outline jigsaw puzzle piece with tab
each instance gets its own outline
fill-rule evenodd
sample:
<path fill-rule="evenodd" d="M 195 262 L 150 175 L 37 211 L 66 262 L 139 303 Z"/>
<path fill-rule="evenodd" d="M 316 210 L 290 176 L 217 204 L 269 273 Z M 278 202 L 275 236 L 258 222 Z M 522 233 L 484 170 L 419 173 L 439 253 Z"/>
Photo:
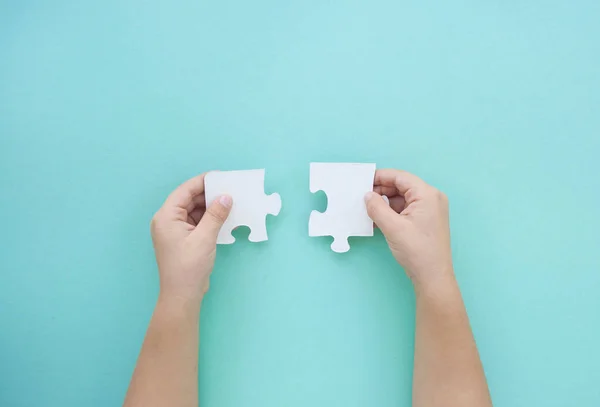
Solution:
<path fill-rule="evenodd" d="M 231 232 L 239 226 L 246 226 L 250 228 L 249 241 L 254 242 L 259 242 L 268 240 L 266 225 L 266 216 L 270 214 L 275 216 L 279 214 L 282 205 L 280 195 L 276 193 L 268 195 L 264 194 L 264 187 L 265 169 L 256 169 L 254 170 L 226 171 L 217 171 L 209 172 L 205 177 L 205 195 L 207 207 L 218 196 L 226 194 L 232 197 L 233 202 L 230 214 L 220 230 L 217 239 L 217 244 L 231 244 L 236 241 Z"/>
<path fill-rule="evenodd" d="M 368 216 L 364 199 L 366 193 L 372 191 L 376 165 L 368 163 L 310 163 L 310 192 L 324 191 L 327 196 L 328 205 L 325 212 L 312 211 L 309 220 L 309 236 L 330 236 L 334 238 L 331 248 L 334 252 L 342 253 L 347 252 L 350 248 L 347 237 L 354 236 L 373 236 L 373 222 Z"/>

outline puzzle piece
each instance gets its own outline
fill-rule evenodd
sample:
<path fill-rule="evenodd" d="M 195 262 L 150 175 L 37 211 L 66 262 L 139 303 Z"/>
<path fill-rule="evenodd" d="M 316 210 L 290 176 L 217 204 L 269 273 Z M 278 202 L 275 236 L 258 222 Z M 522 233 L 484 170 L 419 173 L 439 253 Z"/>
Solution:
<path fill-rule="evenodd" d="M 376 164 L 348 163 L 310 163 L 310 191 L 314 193 L 321 190 L 327 194 L 328 202 L 327 210 L 324 212 L 312 211 L 309 219 L 309 236 L 333 236 L 334 240 L 330 247 L 334 252 L 343 253 L 350 249 L 348 241 L 348 236 L 373 236 L 373 222 L 368 216 L 364 199 L 366 193 L 373 190 L 373 183 L 376 168 Z"/>
<path fill-rule="evenodd" d="M 226 221 L 220 230 L 217 239 L 217 244 L 231 244 L 235 242 L 235 238 L 231 234 L 232 230 L 239 226 L 248 226 L 251 230 L 248 240 L 252 242 L 259 242 L 268 240 L 266 225 L 266 214 L 278 216 L 281 208 L 281 199 L 279 194 L 264 195 L 264 185 L 265 169 L 259 169 L 255 170 L 229 171 L 219 171 L 209 172 L 205 177 L 205 197 L 207 206 L 218 196 L 226 194 L 232 197 L 233 203 L 230 214 Z"/>

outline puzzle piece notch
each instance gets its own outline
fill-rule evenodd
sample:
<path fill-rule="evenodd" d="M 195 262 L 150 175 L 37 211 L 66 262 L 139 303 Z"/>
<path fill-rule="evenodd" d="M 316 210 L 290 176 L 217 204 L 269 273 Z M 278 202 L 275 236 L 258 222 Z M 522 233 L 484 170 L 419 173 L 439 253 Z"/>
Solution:
<path fill-rule="evenodd" d="M 208 173 L 205 178 L 205 194 L 207 205 L 217 197 L 226 194 L 232 197 L 233 203 L 230 214 L 219 232 L 217 239 L 217 244 L 231 244 L 236 241 L 231 232 L 239 226 L 246 226 L 250 228 L 249 241 L 258 242 L 268 240 L 266 225 L 266 214 L 277 216 L 281 209 L 282 203 L 280 195 L 276 193 L 265 195 L 264 190 L 264 183 L 265 169 L 255 170 L 227 171 L 216 171 Z"/>
<path fill-rule="evenodd" d="M 346 163 L 310 163 L 310 189 L 312 193 L 322 191 L 327 195 L 328 205 L 325 212 L 312 211 L 309 220 L 309 236 L 330 236 L 334 238 L 331 248 L 334 252 L 343 253 L 350 249 L 348 241 L 348 236 L 373 236 L 373 223 L 367 213 L 364 198 L 365 194 L 373 189 L 373 182 L 376 168 L 376 164 Z"/>

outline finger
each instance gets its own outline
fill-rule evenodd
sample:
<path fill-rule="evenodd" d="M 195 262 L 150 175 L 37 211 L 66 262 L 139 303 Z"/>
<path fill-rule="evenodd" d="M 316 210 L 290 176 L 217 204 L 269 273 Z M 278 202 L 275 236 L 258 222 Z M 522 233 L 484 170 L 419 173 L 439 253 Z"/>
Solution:
<path fill-rule="evenodd" d="M 410 190 L 416 190 L 421 189 L 427 186 L 425 182 L 417 176 L 402 170 L 390 169 L 381 169 L 376 171 L 374 179 L 374 185 L 379 186 L 392 187 L 396 187 L 400 195 L 405 195 Z"/>
<path fill-rule="evenodd" d="M 365 197 L 365 201 L 367 208 L 367 212 L 370 218 L 374 221 L 384 234 L 390 231 L 393 226 L 398 220 L 398 215 L 385 201 L 380 195 L 374 192 L 368 192 Z"/>
<path fill-rule="evenodd" d="M 399 194 L 397 188 L 394 186 L 384 186 L 378 185 L 373 187 L 373 191 L 381 195 L 385 195 L 389 198 L 396 196 Z"/>
<path fill-rule="evenodd" d="M 217 198 L 209 205 L 192 234 L 195 239 L 204 240 L 208 239 L 212 242 L 216 243 L 217 236 L 222 226 L 226 220 L 231 210 L 232 204 L 232 198 L 226 194 Z"/>
<path fill-rule="evenodd" d="M 406 203 L 404 197 L 400 196 L 395 196 L 391 198 L 389 198 L 389 205 L 395 212 L 400 213 L 405 209 L 406 205 Z"/>
<path fill-rule="evenodd" d="M 204 180 L 205 174 L 201 174 L 186 181 L 174 190 L 165 201 L 165 206 L 187 209 L 195 197 L 204 193 Z"/>
<path fill-rule="evenodd" d="M 188 205 L 186 209 L 188 213 L 190 213 L 197 209 L 205 209 L 206 205 L 205 200 L 205 194 L 203 193 L 201 194 L 196 196 L 192 198 L 192 200 Z"/>

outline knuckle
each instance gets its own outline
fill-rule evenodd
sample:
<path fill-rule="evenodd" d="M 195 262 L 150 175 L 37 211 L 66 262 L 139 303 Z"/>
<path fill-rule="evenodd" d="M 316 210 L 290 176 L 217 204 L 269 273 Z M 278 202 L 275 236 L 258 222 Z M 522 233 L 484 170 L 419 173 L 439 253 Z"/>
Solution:
<path fill-rule="evenodd" d="M 405 200 L 408 202 L 416 201 L 422 199 L 423 197 L 423 195 L 419 193 L 414 190 L 409 190 L 405 195 Z"/>
<path fill-rule="evenodd" d="M 448 205 L 448 199 L 447 195 L 443 192 L 435 188 L 433 188 L 432 195 L 439 204 L 446 206 Z"/>
<path fill-rule="evenodd" d="M 443 203 L 448 204 L 449 200 L 447 195 L 445 193 L 441 192 L 441 198 Z"/>
<path fill-rule="evenodd" d="M 179 218 L 183 218 L 183 219 L 187 218 L 188 214 L 187 210 L 183 208 L 179 207 L 176 207 L 173 212 L 174 216 L 178 217 Z"/>
<path fill-rule="evenodd" d="M 156 212 L 151 219 L 150 224 L 150 229 L 151 233 L 155 233 L 155 230 L 156 232 L 158 226 L 157 226 L 160 221 L 160 212 Z"/>
<path fill-rule="evenodd" d="M 426 192 L 427 197 L 431 198 L 436 199 L 436 200 L 440 198 L 440 191 L 436 188 L 432 186 L 429 186 L 427 189 L 427 194 Z"/>

